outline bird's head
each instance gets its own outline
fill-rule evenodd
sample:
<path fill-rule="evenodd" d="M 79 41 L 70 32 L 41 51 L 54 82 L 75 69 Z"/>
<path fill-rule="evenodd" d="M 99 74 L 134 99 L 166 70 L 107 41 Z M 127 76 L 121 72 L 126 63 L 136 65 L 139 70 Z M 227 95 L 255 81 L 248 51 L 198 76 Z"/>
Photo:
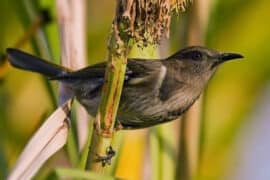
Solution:
<path fill-rule="evenodd" d="M 182 68 L 180 69 L 183 70 L 188 71 L 193 74 L 201 75 L 206 74 L 213 74 L 219 65 L 230 60 L 238 59 L 244 57 L 240 54 L 234 53 L 222 53 L 205 47 L 199 46 L 193 46 L 185 48 L 166 59 L 170 60 L 170 59 L 178 62 Z"/>
<path fill-rule="evenodd" d="M 168 61 L 172 61 L 175 67 L 173 68 L 176 69 L 180 73 L 179 75 L 187 81 L 193 82 L 196 81 L 199 83 L 199 81 L 206 82 L 210 79 L 216 70 L 219 65 L 230 60 L 238 59 L 244 57 L 240 54 L 234 53 L 222 53 L 215 50 L 209 49 L 205 47 L 199 46 L 193 46 L 182 49 L 173 55 L 167 58 Z"/>
<path fill-rule="evenodd" d="M 204 70 L 208 71 L 214 69 L 219 65 L 230 60 L 238 59 L 244 57 L 240 54 L 234 53 L 221 53 L 215 50 L 200 46 L 193 46 L 182 49 L 167 59 L 176 59 L 180 61 L 188 66 L 195 66 L 193 67 L 197 69 L 200 68 L 203 72 Z"/>

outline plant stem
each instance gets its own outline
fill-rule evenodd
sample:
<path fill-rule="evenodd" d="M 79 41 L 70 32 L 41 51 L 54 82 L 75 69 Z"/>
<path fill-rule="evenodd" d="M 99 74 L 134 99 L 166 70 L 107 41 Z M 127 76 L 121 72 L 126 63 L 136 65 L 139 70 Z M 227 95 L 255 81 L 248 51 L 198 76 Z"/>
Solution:
<path fill-rule="evenodd" d="M 126 68 L 127 52 L 122 55 L 117 55 L 115 50 L 111 50 L 110 53 L 105 75 L 105 79 L 102 92 L 101 100 L 96 117 L 95 123 L 96 122 L 91 144 L 90 148 L 90 152 L 88 160 L 88 168 L 94 171 L 99 172 L 103 172 L 103 167 L 101 163 L 96 163 L 96 154 L 106 156 L 106 152 L 107 148 L 111 146 L 111 142 L 113 134 L 115 123 L 116 114 L 118 109 L 118 105 L 120 100 L 122 88 L 124 80 L 124 76 Z M 110 44 L 114 46 L 115 43 L 118 43 L 115 37 L 112 37 Z M 126 52 L 126 46 L 119 46 L 122 51 Z M 115 36 L 115 31 L 112 36 Z"/>
<path fill-rule="evenodd" d="M 125 76 L 127 60 L 127 56 L 130 49 L 129 42 L 130 44 L 130 37 L 124 32 L 122 27 L 123 23 L 118 21 L 119 13 L 122 13 L 119 8 L 120 8 L 122 2 L 118 0 L 116 5 L 116 9 L 115 16 L 112 26 L 112 31 L 108 47 L 109 52 L 107 65 L 106 67 L 104 83 L 102 89 L 101 97 L 99 105 L 94 123 L 94 129 L 91 143 L 90 148 L 90 152 L 88 156 L 87 166 L 86 168 L 96 172 L 104 173 L 104 164 L 97 160 L 97 156 L 101 156 L 106 157 L 108 148 L 111 147 L 112 138 L 115 126 L 117 112 Z"/>

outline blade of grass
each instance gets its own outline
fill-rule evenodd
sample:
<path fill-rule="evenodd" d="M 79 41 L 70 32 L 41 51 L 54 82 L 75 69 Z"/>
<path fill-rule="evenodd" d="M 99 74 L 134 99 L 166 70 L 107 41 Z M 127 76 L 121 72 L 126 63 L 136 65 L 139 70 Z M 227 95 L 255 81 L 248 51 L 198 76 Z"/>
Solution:
<path fill-rule="evenodd" d="M 21 154 L 15 165 L 8 178 L 10 180 L 22 178 L 29 179 L 34 176 L 34 175 L 48 158 L 62 147 L 66 142 L 68 129 L 68 125 L 67 121 L 68 115 L 71 105 L 71 100 L 69 100 L 55 111 L 43 124 L 32 137 Z"/>
<path fill-rule="evenodd" d="M 55 170 L 54 175 L 57 179 L 78 179 L 95 180 L 93 179 L 99 180 L 97 179 L 104 180 L 116 180 L 118 179 L 111 176 L 104 175 L 93 172 L 88 172 L 78 169 L 71 169 L 59 168 Z M 51 177 L 50 179 L 52 179 Z"/>
<path fill-rule="evenodd" d="M 72 69 L 78 69 L 86 66 L 86 39 L 85 35 L 86 33 L 85 16 L 86 0 L 75 1 L 73 0 L 69 1 L 57 0 L 56 3 L 58 23 L 59 28 L 61 35 L 60 42 L 61 40 L 61 64 Z M 68 152 L 71 159 L 73 165 L 75 166 L 78 164 L 79 152 L 82 148 L 86 140 L 86 136 L 88 132 L 88 116 L 85 110 L 80 104 L 76 104 L 76 125 L 74 124 L 71 129 L 71 131 L 68 142 Z M 59 102 L 61 102 L 73 95 L 68 88 L 66 88 L 64 84 L 60 84 Z M 78 135 L 74 133 L 78 133 Z"/>
<path fill-rule="evenodd" d="M 93 131 L 93 123 L 89 123 L 89 128 L 87 129 L 89 129 L 88 133 L 87 140 L 83 149 L 80 157 L 80 161 L 78 165 L 78 168 L 82 170 L 84 170 L 87 164 L 87 159 L 89 151 L 89 149 L 91 142 Z M 92 121 L 95 119 L 91 119 Z"/>
<path fill-rule="evenodd" d="M 68 156 L 69 159 L 72 166 L 76 166 L 78 164 L 79 160 L 78 144 L 77 140 L 76 131 L 76 119 L 74 111 L 75 111 L 75 107 L 73 105 L 71 112 L 70 116 L 71 116 L 69 120 L 70 126 L 71 127 L 69 131 L 67 143 L 66 149 Z"/>

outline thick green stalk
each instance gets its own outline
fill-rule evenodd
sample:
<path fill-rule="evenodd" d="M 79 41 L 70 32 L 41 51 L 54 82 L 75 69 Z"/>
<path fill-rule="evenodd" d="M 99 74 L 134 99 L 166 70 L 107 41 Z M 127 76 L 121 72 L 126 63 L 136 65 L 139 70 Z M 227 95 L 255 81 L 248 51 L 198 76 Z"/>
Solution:
<path fill-rule="evenodd" d="M 105 74 L 105 79 L 102 91 L 101 101 L 99 106 L 95 121 L 95 127 L 93 132 L 91 144 L 90 149 L 90 153 L 88 157 L 87 169 L 100 173 L 104 172 L 104 167 L 101 162 L 99 162 L 97 156 L 106 156 L 108 149 L 111 145 L 112 138 L 115 125 L 115 120 L 116 116 L 121 95 L 125 72 L 126 70 L 127 59 L 128 45 L 123 42 L 118 33 L 118 29 L 115 24 L 112 34 L 109 46 L 109 58 Z M 129 42 L 126 39 L 125 42 Z"/>

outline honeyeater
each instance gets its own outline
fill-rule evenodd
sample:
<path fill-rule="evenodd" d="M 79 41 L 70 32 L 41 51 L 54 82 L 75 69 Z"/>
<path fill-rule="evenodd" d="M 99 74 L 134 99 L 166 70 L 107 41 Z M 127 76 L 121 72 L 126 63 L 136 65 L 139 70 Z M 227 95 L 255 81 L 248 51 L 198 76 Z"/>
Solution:
<path fill-rule="evenodd" d="M 151 60 L 147 59 L 138 59 L 134 58 L 128 59 L 124 83 L 116 119 L 118 125 L 125 129 L 135 129 L 148 127 L 170 121 L 176 119 L 180 116 L 196 101 L 219 66 L 224 62 L 244 57 L 236 53 L 220 53 L 218 51 L 199 46 L 192 46 L 180 50 L 167 58 Z M 102 86 L 104 82 L 104 78 L 106 63 L 101 63 L 81 69 L 77 71 L 73 71 L 67 68 L 49 62 L 16 49 L 9 48 L 7 51 L 8 59 L 13 66 L 22 69 L 37 72 L 46 76 L 53 80 L 58 80 L 67 85 L 72 91 L 77 99 L 86 109 L 90 115 L 95 116 L 100 99 Z"/>

